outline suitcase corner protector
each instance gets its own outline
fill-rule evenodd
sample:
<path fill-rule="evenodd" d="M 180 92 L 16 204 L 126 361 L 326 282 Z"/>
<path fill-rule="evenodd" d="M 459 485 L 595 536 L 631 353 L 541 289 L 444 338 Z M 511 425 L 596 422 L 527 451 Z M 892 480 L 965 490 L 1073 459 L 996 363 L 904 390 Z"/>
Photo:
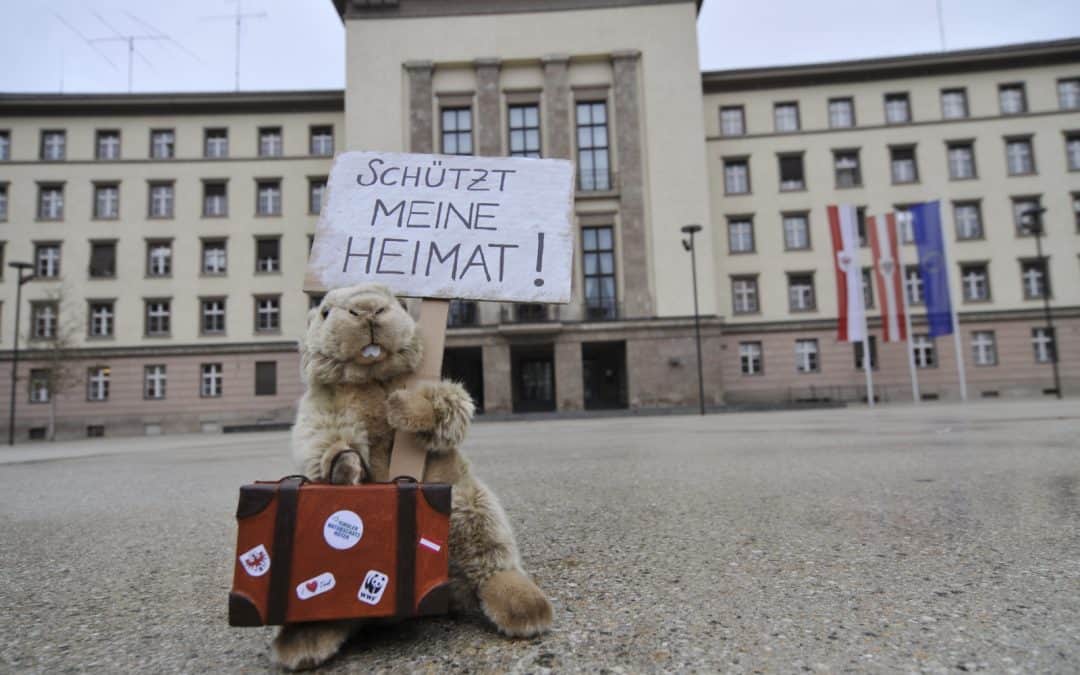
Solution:
<path fill-rule="evenodd" d="M 446 614 L 449 606 L 450 590 L 450 582 L 445 582 L 429 590 L 423 597 L 417 605 L 416 610 L 416 616 L 425 616 Z"/>
<path fill-rule="evenodd" d="M 235 592 L 230 592 L 229 596 L 228 613 L 229 625 L 235 627 L 244 627 L 261 626 L 265 625 L 263 620 L 255 604 L 245 595 Z"/>

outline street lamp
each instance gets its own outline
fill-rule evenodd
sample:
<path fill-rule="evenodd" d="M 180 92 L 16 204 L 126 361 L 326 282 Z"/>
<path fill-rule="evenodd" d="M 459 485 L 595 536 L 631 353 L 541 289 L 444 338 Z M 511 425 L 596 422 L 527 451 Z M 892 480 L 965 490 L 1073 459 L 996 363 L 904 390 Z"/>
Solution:
<path fill-rule="evenodd" d="M 1048 261 L 1042 252 L 1041 239 L 1044 232 L 1042 215 L 1047 211 L 1045 207 L 1027 209 L 1021 215 L 1021 221 L 1029 232 L 1033 234 L 1035 238 L 1037 258 L 1044 276 L 1042 293 L 1044 316 L 1052 347 L 1050 355 L 1056 396 L 1059 400 L 1063 398 L 1058 363 L 1058 357 L 1059 347 L 1056 332 L 1053 325 L 1049 295 L 1051 286 Z"/>
<path fill-rule="evenodd" d="M 24 271 L 33 269 L 33 264 L 24 262 L 10 262 L 9 266 L 18 271 L 16 304 L 15 311 L 14 338 L 11 377 L 11 390 L 9 414 L 9 445 L 14 446 L 17 382 L 17 371 L 18 365 L 21 297 L 22 286 L 34 278 L 34 272 L 24 275 Z"/>
<path fill-rule="evenodd" d="M 699 389 L 699 407 L 701 416 L 705 414 L 705 400 L 703 378 L 703 372 L 699 309 L 696 270 L 695 234 L 702 230 L 702 226 L 697 224 L 690 224 L 681 228 L 681 232 L 689 235 L 689 239 L 683 239 L 682 244 L 685 250 L 691 253 L 692 271 L 695 327 L 697 358 L 697 365 Z"/>

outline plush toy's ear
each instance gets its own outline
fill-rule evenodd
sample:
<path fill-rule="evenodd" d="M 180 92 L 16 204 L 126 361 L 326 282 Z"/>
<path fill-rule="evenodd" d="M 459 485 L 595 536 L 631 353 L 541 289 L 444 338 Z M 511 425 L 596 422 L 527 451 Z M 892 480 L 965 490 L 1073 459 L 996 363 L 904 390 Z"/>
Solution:
<path fill-rule="evenodd" d="M 321 306 L 317 305 L 309 310 L 307 314 L 307 321 L 306 325 L 310 326 L 312 322 L 316 317 Z"/>

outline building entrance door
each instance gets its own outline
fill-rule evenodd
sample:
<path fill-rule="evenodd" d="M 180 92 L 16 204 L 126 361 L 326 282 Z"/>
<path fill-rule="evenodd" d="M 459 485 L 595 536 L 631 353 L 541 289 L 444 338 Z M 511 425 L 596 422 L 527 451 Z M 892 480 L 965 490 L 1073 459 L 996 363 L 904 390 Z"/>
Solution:
<path fill-rule="evenodd" d="M 619 409 L 627 407 L 626 348 L 625 341 L 582 343 L 582 365 L 584 392 L 584 405 L 587 410 L 606 409 Z"/>
<path fill-rule="evenodd" d="M 513 388 L 513 412 L 531 412 L 552 411 L 556 409 L 554 368 L 554 352 L 553 345 L 511 346 L 511 357 Z"/>
<path fill-rule="evenodd" d="M 482 351 L 482 347 L 445 348 L 442 369 L 442 377 L 461 383 L 473 400 L 477 413 L 482 413 L 484 409 L 484 387 Z"/>

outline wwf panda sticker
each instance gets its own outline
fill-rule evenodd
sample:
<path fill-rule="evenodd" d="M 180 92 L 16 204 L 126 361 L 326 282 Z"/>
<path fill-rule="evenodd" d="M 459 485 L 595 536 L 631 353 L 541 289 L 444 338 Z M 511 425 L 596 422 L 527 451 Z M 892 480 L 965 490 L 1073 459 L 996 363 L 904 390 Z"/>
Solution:
<path fill-rule="evenodd" d="M 376 605 L 380 602 L 388 582 L 388 575 L 374 570 L 369 570 L 366 575 L 357 595 L 360 601 L 370 605 Z"/>

